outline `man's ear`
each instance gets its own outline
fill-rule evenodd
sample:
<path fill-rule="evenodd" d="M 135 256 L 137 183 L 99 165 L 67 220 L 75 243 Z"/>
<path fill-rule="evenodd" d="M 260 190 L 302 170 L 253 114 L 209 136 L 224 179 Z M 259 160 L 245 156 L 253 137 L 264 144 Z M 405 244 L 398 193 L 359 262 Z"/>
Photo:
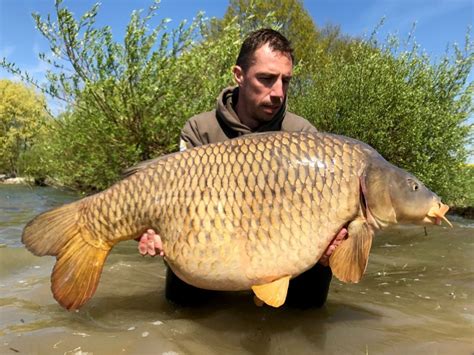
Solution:
<path fill-rule="evenodd" d="M 235 82 L 240 86 L 243 83 L 244 77 L 243 69 L 240 66 L 236 65 L 232 68 L 232 70 L 234 77 Z"/>

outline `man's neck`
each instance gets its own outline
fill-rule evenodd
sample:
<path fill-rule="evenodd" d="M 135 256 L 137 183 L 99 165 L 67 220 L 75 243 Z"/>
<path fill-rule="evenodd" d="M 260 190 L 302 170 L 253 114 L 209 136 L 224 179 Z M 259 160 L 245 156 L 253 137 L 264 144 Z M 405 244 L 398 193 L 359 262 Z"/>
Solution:
<path fill-rule="evenodd" d="M 243 100 L 239 99 L 239 95 L 238 94 L 233 97 L 233 106 L 235 113 L 236 111 L 237 116 L 241 123 L 242 123 L 252 130 L 255 130 L 259 128 L 262 124 L 263 123 L 256 119 L 248 112 L 248 107 Z"/>
<path fill-rule="evenodd" d="M 234 108 L 238 117 L 241 122 L 252 130 L 254 130 L 258 128 L 261 124 L 258 120 L 254 119 L 246 112 L 245 107 L 241 107 L 244 105 L 239 106 L 238 102 L 235 108 Z"/>

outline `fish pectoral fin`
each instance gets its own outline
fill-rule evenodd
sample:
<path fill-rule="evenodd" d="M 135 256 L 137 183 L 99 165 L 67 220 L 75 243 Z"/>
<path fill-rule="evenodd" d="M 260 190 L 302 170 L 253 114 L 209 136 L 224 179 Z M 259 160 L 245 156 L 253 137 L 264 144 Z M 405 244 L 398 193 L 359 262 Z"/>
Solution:
<path fill-rule="evenodd" d="M 252 289 L 258 299 L 271 306 L 277 308 L 284 304 L 287 294 L 289 284 L 290 276 L 286 276 L 266 284 L 252 286 Z"/>
<path fill-rule="evenodd" d="M 348 227 L 348 236 L 335 250 L 329 259 L 329 264 L 334 275 L 340 280 L 344 282 L 356 283 L 360 281 L 366 269 L 373 237 L 373 232 L 366 220 L 362 218 L 358 218 L 350 223 Z"/>

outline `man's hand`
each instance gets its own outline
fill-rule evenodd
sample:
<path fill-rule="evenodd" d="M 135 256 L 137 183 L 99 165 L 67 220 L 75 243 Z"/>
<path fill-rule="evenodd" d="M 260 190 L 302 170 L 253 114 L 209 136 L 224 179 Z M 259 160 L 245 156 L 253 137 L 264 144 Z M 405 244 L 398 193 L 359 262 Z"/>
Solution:
<path fill-rule="evenodd" d="M 348 233 L 346 228 L 342 228 L 338 233 L 326 250 L 318 262 L 319 263 L 324 266 L 328 266 L 329 264 L 329 258 L 334 251 L 337 247 L 344 240 Z"/>
<path fill-rule="evenodd" d="M 147 255 L 154 256 L 159 255 L 163 257 L 164 255 L 163 247 L 161 239 L 159 235 L 155 233 L 154 229 L 149 229 L 139 238 L 137 238 L 138 242 L 139 242 L 138 249 L 141 255 L 145 256 Z"/>

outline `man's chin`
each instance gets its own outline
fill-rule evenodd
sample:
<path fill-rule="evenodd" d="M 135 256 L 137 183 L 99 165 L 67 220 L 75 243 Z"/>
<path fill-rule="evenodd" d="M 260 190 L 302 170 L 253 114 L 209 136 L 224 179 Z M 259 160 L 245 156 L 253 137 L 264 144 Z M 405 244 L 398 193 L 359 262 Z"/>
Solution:
<path fill-rule="evenodd" d="M 259 115 L 258 120 L 261 122 L 268 122 L 272 120 L 275 116 L 275 113 L 261 113 L 263 114 Z"/>
<path fill-rule="evenodd" d="M 268 121 L 274 118 L 279 111 L 281 107 L 277 108 L 264 107 L 262 110 L 262 119 L 265 119 L 263 120 Z"/>

